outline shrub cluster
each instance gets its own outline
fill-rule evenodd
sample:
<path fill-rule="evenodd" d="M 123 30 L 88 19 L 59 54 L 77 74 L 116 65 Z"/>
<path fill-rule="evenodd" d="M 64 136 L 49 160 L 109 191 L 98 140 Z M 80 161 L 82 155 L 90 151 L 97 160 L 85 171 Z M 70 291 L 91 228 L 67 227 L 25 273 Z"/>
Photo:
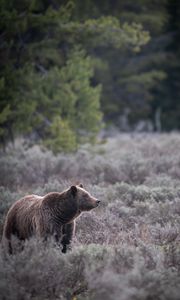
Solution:
<path fill-rule="evenodd" d="M 130 135 L 125 134 L 116 138 L 110 139 L 105 143 L 93 147 L 89 145 L 82 146 L 75 154 L 59 154 L 55 156 L 49 151 L 40 148 L 37 145 L 27 149 L 20 143 L 16 145 L 15 149 L 9 149 L 6 154 L 2 154 L 0 158 L 1 171 L 0 176 L 0 185 L 7 187 L 16 189 L 23 186 L 28 187 L 33 185 L 40 186 L 55 179 L 59 181 L 69 181 L 82 180 L 92 184 L 101 184 L 99 183 L 113 184 L 117 182 L 124 182 L 136 185 L 146 183 L 153 185 L 158 181 L 161 185 L 165 180 L 169 185 L 178 185 L 180 178 L 180 136 L 177 134 L 165 135 L 167 134 L 147 135 L 142 134 Z"/>
<path fill-rule="evenodd" d="M 0 249 L 0 298 L 4 300 L 34 299 L 41 300 L 57 299 L 114 300 L 118 299 L 129 300 L 149 300 L 153 299 L 178 300 L 180 293 L 180 152 L 180 135 L 174 134 L 172 135 L 137 135 L 133 136 L 123 135 L 115 139 L 108 140 L 106 144 L 101 144 L 92 148 L 88 146 L 81 148 L 75 155 L 63 155 L 53 156 L 51 152 L 43 152 L 38 146 L 27 150 L 20 147 L 1 156 L 0 193 L 0 233 L 2 233 L 2 228 L 5 215 L 10 205 L 17 199 L 25 194 L 32 193 L 42 195 L 51 191 L 61 191 L 75 180 L 82 181 L 87 189 L 93 194 L 102 200 L 102 205 L 90 213 L 84 213 L 77 219 L 77 228 L 71 251 L 64 255 L 59 248 L 50 241 L 46 246 L 40 241 L 33 239 L 26 241 L 24 249 L 10 257 Z"/>

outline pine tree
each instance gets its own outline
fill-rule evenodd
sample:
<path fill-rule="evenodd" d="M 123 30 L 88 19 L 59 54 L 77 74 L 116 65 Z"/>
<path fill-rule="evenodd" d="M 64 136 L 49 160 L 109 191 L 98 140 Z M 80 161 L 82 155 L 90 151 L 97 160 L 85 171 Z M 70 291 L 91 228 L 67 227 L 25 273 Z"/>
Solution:
<path fill-rule="evenodd" d="M 164 66 L 167 62 L 166 48 L 169 42 L 169 36 L 165 34 L 165 29 L 168 22 L 167 0 L 155 1 L 145 0 L 131 1 L 133 0 L 123 1 L 111 1 L 107 0 L 102 2 L 91 1 L 91 5 L 88 0 L 82 3 L 78 1 L 79 5 L 80 16 L 88 18 L 93 15 L 97 18 L 102 14 L 106 16 L 110 15 L 119 20 L 122 28 L 127 25 L 142 26 L 146 31 L 150 33 L 150 39 L 146 45 L 140 49 L 137 47 L 131 48 L 127 42 L 123 47 L 102 47 L 98 44 L 90 50 L 94 56 L 97 62 L 95 72 L 95 83 L 102 83 L 102 91 L 101 102 L 106 121 L 119 124 L 119 118 L 123 115 L 127 115 L 130 124 L 136 124 L 138 120 L 147 119 L 154 119 L 154 103 L 157 99 L 161 88 L 161 82 L 165 82 L 167 75 Z M 138 32 L 135 32 L 134 38 L 138 37 Z M 91 9 L 87 10 L 87 2 Z M 132 34 L 131 39 L 133 40 Z"/>
<path fill-rule="evenodd" d="M 95 82 L 94 77 L 95 56 L 92 54 L 98 49 L 105 49 L 109 47 L 114 49 L 129 48 L 138 49 L 149 40 L 149 34 L 143 30 L 141 26 L 125 24 L 121 25 L 116 17 L 106 17 L 78 19 L 75 12 L 75 4 L 71 2 L 61 6 L 58 1 L 47 1 L 43 2 L 39 0 L 29 1 L 19 1 L 11 0 L 7 2 L 2 0 L 0 4 L 1 12 L 1 21 L 0 25 L 2 45 L 1 50 L 1 87 L 1 99 L 0 132 L 1 142 L 4 143 L 15 136 L 34 133 L 38 141 L 44 143 L 56 152 L 72 148 L 78 143 L 93 139 L 100 128 L 101 114 L 99 101 L 101 90 L 100 84 Z M 72 142 L 73 147 L 68 147 L 70 138 L 74 133 L 74 138 Z M 67 144 L 64 140 L 66 135 L 62 136 L 62 127 L 67 133 Z"/>

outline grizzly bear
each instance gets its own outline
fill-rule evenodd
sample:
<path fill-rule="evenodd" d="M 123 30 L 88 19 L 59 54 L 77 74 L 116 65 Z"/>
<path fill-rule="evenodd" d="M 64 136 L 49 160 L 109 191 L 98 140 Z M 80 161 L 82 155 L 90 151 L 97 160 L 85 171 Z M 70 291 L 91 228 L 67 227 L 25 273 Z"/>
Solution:
<path fill-rule="evenodd" d="M 15 235 L 19 240 L 23 240 L 27 239 L 33 235 L 46 240 L 49 236 L 53 236 L 55 238 L 56 242 L 62 245 L 62 252 L 65 253 L 72 240 L 75 228 L 75 219 L 84 211 L 88 211 L 98 206 L 100 202 L 99 200 L 93 197 L 83 188 L 82 184 L 78 185 L 75 185 L 66 190 L 61 193 L 57 192 L 51 192 L 42 197 L 35 195 L 29 195 L 15 202 L 9 210 L 5 222 L 3 233 L 3 242 L 5 246 L 8 246 L 9 253 L 12 253 L 11 236 Z"/>

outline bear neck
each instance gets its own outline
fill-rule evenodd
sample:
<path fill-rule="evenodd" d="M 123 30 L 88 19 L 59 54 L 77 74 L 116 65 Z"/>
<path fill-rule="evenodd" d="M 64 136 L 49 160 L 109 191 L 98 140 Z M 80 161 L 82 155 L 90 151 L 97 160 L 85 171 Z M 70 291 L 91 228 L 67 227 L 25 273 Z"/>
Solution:
<path fill-rule="evenodd" d="M 75 219 L 79 214 L 77 201 L 76 200 L 72 195 L 67 192 L 59 193 L 54 192 L 47 194 L 44 198 L 44 202 L 47 206 L 50 211 L 51 217 L 57 223 L 61 225 L 61 224 L 65 224 L 69 223 Z"/>

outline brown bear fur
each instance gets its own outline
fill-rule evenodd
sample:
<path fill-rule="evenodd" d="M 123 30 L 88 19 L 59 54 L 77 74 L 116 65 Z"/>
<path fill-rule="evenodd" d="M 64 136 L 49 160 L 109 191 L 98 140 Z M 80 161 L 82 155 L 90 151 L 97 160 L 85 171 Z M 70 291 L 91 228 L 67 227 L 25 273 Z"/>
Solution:
<path fill-rule="evenodd" d="M 43 197 L 35 195 L 29 195 L 15 202 L 10 209 L 6 217 L 3 233 L 3 242 L 8 246 L 10 254 L 12 252 L 11 237 L 14 234 L 18 239 L 23 240 L 27 239 L 33 235 L 45 239 L 53 235 L 57 242 L 61 243 L 63 247 L 62 252 L 66 252 L 67 248 L 71 241 L 75 230 L 75 219 L 84 211 L 88 211 L 98 206 L 100 201 L 93 197 L 84 189 L 82 185 L 72 186 L 61 193 L 55 192 L 49 193 Z"/>

